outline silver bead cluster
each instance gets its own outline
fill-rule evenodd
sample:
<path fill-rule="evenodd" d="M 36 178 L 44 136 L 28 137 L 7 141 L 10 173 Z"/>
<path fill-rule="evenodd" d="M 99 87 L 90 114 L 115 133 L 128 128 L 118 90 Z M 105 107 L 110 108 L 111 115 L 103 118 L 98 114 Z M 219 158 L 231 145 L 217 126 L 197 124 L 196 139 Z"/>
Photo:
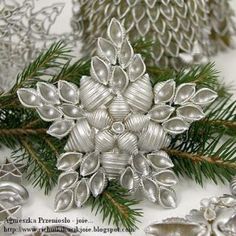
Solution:
<path fill-rule="evenodd" d="M 161 222 L 156 222 L 147 227 L 145 231 L 147 236 L 158 236 L 162 235 L 169 236 L 176 235 L 187 236 L 191 235 L 202 236 L 209 236 L 213 235 L 220 236 L 232 236 L 236 235 L 236 198 L 232 196 L 228 195 L 224 195 L 221 197 L 213 197 L 209 199 L 203 199 L 201 202 L 201 206 L 199 210 L 195 209 L 190 211 L 189 215 L 184 218 L 172 218 L 166 219 Z"/>
<path fill-rule="evenodd" d="M 176 86 L 174 79 L 156 84 L 153 88 L 141 56 L 134 53 L 123 27 L 120 22 L 113 18 L 108 26 L 107 38 L 99 38 L 97 42 L 97 56 L 92 57 L 91 64 L 91 76 L 82 76 L 79 87 L 72 83 L 61 80 L 55 85 L 38 81 L 36 89 L 23 88 L 18 90 L 18 96 L 21 103 L 26 107 L 35 108 L 41 118 L 46 121 L 53 121 L 47 132 L 54 137 L 61 138 L 69 135 L 65 147 L 65 151 L 58 159 L 57 167 L 64 172 L 60 175 L 58 183 L 58 192 L 55 203 L 55 210 L 67 210 L 75 204 L 79 207 L 85 204 L 91 194 L 96 197 L 103 192 L 107 185 L 109 179 L 119 179 L 121 185 L 131 192 L 141 190 L 146 198 L 167 208 L 176 207 L 176 194 L 172 188 L 177 182 L 177 177 L 171 169 L 174 165 L 167 153 L 161 150 L 170 144 L 171 136 L 185 132 L 189 127 L 191 122 L 204 118 L 203 106 L 212 103 L 217 96 L 215 92 L 207 88 L 197 89 L 195 84 L 188 83 Z"/>
<path fill-rule="evenodd" d="M 169 0 L 106 0 L 102 1 L 98 0 L 91 1 L 87 0 L 73 0 L 73 16 L 71 24 L 77 37 L 82 39 L 84 52 L 94 54 L 94 44 L 97 37 L 105 35 L 107 24 L 113 17 L 117 18 L 124 26 L 127 30 L 131 42 L 141 38 L 148 40 L 153 40 L 154 44 L 151 50 L 151 57 L 146 63 L 163 67 L 172 67 L 178 70 L 184 64 L 190 65 L 204 63 L 208 61 L 208 56 L 216 52 L 220 45 L 224 44 L 224 38 L 230 41 L 235 31 L 232 19 L 232 10 L 227 0 L 215 0 L 211 1 L 205 0 L 190 0 L 186 1 L 182 0 L 175 1 Z"/>

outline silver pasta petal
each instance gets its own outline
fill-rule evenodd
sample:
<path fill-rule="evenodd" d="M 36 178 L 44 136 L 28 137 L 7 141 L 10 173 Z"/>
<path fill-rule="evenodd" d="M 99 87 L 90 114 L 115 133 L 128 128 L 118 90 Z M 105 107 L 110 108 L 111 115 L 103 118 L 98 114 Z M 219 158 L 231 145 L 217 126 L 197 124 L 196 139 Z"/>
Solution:
<path fill-rule="evenodd" d="M 37 111 L 42 120 L 46 121 L 50 121 L 59 120 L 62 116 L 62 114 L 60 110 L 53 106 L 54 105 L 48 104 L 50 105 L 44 105 L 36 108 Z"/>
<path fill-rule="evenodd" d="M 171 187 L 177 184 L 178 182 L 178 181 L 177 177 L 173 171 L 169 170 L 163 170 L 153 175 L 153 179 L 160 185 L 168 187 Z"/>
<path fill-rule="evenodd" d="M 78 87 L 74 84 L 64 80 L 59 80 L 58 83 L 58 93 L 61 100 L 67 103 L 70 103 L 75 104 L 79 103 L 79 91 Z"/>
<path fill-rule="evenodd" d="M 175 104 L 183 104 L 187 102 L 194 96 L 196 89 L 196 84 L 194 83 L 184 83 L 182 84 L 177 87 L 175 96 L 174 101 Z"/>
<path fill-rule="evenodd" d="M 121 173 L 120 178 L 120 182 L 121 186 L 130 191 L 134 191 L 138 188 L 139 182 L 139 178 L 138 176 L 131 167 L 128 167 Z"/>
<path fill-rule="evenodd" d="M 108 61 L 108 62 L 112 64 L 116 64 L 117 58 L 117 51 L 113 44 L 108 40 L 100 37 L 97 41 L 97 52 L 98 56 L 99 56 L 103 59 Z"/>
<path fill-rule="evenodd" d="M 22 105 L 29 108 L 33 108 L 38 107 L 42 105 L 42 101 L 40 97 L 35 89 L 30 89 L 22 88 L 17 91 L 17 93 L 18 97 Z"/>
<path fill-rule="evenodd" d="M 177 116 L 178 116 L 184 119 L 185 121 L 190 122 L 196 121 L 200 120 L 205 117 L 205 115 L 201 107 L 191 104 L 187 104 L 182 106 L 178 108 L 177 108 L 176 112 Z"/>
<path fill-rule="evenodd" d="M 60 191 L 56 194 L 55 199 L 54 210 L 57 212 L 62 211 L 66 211 L 72 208 L 74 200 L 73 195 L 73 191 L 71 189 L 67 189 L 65 190 Z"/>
<path fill-rule="evenodd" d="M 165 131 L 171 134 L 179 134 L 184 132 L 189 129 L 189 124 L 185 122 L 182 118 L 176 117 L 174 117 L 168 120 L 163 123 L 163 127 Z"/>
<path fill-rule="evenodd" d="M 208 105 L 214 101 L 217 97 L 218 96 L 216 92 L 208 88 L 203 88 L 199 90 L 198 90 L 192 98 L 191 101 L 195 104 L 199 105 L 204 106 Z"/>
<path fill-rule="evenodd" d="M 86 178 L 85 180 L 84 178 L 80 180 L 77 184 L 74 190 L 74 201 L 77 207 L 81 207 L 86 203 L 90 196 L 90 192 L 88 184 Z"/>
<path fill-rule="evenodd" d="M 153 106 L 151 110 L 148 112 L 150 113 L 148 113 L 151 119 L 152 120 L 157 122 L 161 122 L 160 123 L 165 121 L 170 118 L 170 117 L 174 111 L 176 109 L 169 105 L 160 104 L 162 105 L 157 105 Z"/>
<path fill-rule="evenodd" d="M 57 168 L 60 170 L 67 171 L 72 170 L 76 170 L 78 167 L 81 161 L 83 154 L 76 152 L 68 152 L 61 154 L 57 160 Z"/>
<path fill-rule="evenodd" d="M 100 157 L 97 153 L 93 152 L 94 153 L 87 154 L 83 159 L 81 162 L 80 169 L 80 174 L 83 176 L 87 176 L 92 174 L 96 172 L 100 166 Z"/>
<path fill-rule="evenodd" d="M 133 82 L 137 80 L 143 76 L 146 70 L 146 67 L 142 59 L 141 55 L 137 54 L 135 54 L 129 66 L 128 67 L 128 73 L 130 81 Z"/>
<path fill-rule="evenodd" d="M 68 135 L 74 126 L 74 122 L 71 120 L 59 120 L 57 121 L 56 121 L 51 125 L 47 131 L 48 134 L 55 137 L 60 139 Z"/>
<path fill-rule="evenodd" d="M 91 71 L 90 69 L 91 76 L 92 78 L 105 85 L 107 86 L 111 71 L 110 73 L 110 70 L 109 65 L 104 61 L 98 57 L 96 56 L 92 58 L 91 65 Z"/>
<path fill-rule="evenodd" d="M 175 88 L 176 84 L 174 80 L 172 79 L 164 82 L 158 83 L 154 86 L 155 102 L 156 104 L 160 103 L 164 103 L 172 101 L 174 97 L 175 93 Z"/>
<path fill-rule="evenodd" d="M 89 186 L 90 190 L 94 197 L 96 197 L 101 194 L 106 187 L 107 185 L 107 179 L 105 173 L 105 171 L 101 168 L 90 178 L 89 182 Z"/>
<path fill-rule="evenodd" d="M 61 106 L 61 110 L 63 114 L 64 114 L 67 119 L 78 119 L 84 116 L 84 113 L 83 108 L 82 110 L 79 106 L 72 104 L 62 104 Z"/>
<path fill-rule="evenodd" d="M 131 164 L 134 171 L 141 175 L 145 176 L 149 175 L 149 174 L 151 170 L 149 165 L 146 159 L 143 154 L 138 153 L 140 154 L 138 154 L 132 158 L 132 162 Z"/>
<path fill-rule="evenodd" d="M 114 93 L 120 92 L 124 92 L 128 85 L 129 81 L 129 79 L 125 71 L 119 66 L 114 66 L 112 70 L 111 80 L 110 81 L 111 87 Z"/>
<path fill-rule="evenodd" d="M 42 99 L 45 103 L 54 104 L 60 104 L 60 102 L 58 94 L 57 89 L 54 85 L 46 83 L 47 82 L 38 82 L 37 85 L 37 90 Z"/>
<path fill-rule="evenodd" d="M 126 68 L 130 63 L 132 59 L 134 54 L 133 49 L 129 41 L 127 40 L 129 39 L 125 39 L 121 46 L 121 47 L 118 57 L 120 65 L 124 68 Z"/>
<path fill-rule="evenodd" d="M 152 202 L 154 202 L 154 203 L 158 201 L 158 198 L 159 190 L 157 185 L 151 178 L 147 177 L 143 177 L 142 176 L 141 181 L 142 190 L 146 198 Z"/>
<path fill-rule="evenodd" d="M 162 187 L 160 187 L 159 194 L 159 201 L 160 205 L 164 207 L 165 208 L 176 208 L 177 204 L 177 200 L 175 191 L 173 189 Z"/>
<path fill-rule="evenodd" d="M 160 170 L 166 169 L 174 167 L 174 165 L 169 156 L 166 152 L 161 150 L 161 151 L 156 152 L 147 154 L 147 158 L 150 162 L 151 166 L 155 169 Z"/>
<path fill-rule="evenodd" d="M 78 176 L 79 177 L 77 172 L 75 171 L 67 171 L 69 172 L 64 172 L 61 174 L 60 175 L 58 179 L 58 188 L 62 190 L 70 188 L 73 188 L 78 180 Z"/>

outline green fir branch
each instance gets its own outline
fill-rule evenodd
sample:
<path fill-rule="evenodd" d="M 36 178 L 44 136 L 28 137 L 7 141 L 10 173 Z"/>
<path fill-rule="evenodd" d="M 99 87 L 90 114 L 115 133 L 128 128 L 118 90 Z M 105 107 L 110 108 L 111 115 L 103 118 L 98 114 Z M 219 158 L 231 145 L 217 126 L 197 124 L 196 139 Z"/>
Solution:
<path fill-rule="evenodd" d="M 143 214 L 141 209 L 137 209 L 132 208 L 140 202 L 129 198 L 129 194 L 127 190 L 122 187 L 115 181 L 110 181 L 108 186 L 106 190 L 99 196 L 95 198 L 93 197 L 91 198 L 92 206 L 92 212 L 95 211 L 95 216 L 99 213 L 102 214 L 103 222 L 106 221 L 110 224 L 113 224 L 118 227 L 121 225 L 129 232 L 132 233 L 137 227 L 137 223 L 139 222 L 138 218 L 142 217 Z"/>

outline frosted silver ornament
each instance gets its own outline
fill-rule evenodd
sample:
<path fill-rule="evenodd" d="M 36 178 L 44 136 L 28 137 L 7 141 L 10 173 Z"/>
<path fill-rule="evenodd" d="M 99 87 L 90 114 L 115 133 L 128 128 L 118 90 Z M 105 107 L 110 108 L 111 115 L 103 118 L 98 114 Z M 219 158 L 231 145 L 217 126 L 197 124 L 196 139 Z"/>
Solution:
<path fill-rule="evenodd" d="M 57 161 L 57 168 L 60 170 L 67 171 L 72 170 L 76 170 L 78 167 L 81 161 L 83 154 L 76 152 L 67 152 L 60 155 Z"/>
<path fill-rule="evenodd" d="M 89 182 L 89 186 L 90 190 L 94 197 L 96 197 L 101 194 L 107 185 L 107 179 L 105 173 L 105 171 L 101 168 L 90 178 Z"/>
<path fill-rule="evenodd" d="M 75 104 L 79 103 L 79 92 L 78 87 L 74 84 L 64 80 L 59 80 L 58 83 L 58 93 L 60 98 L 63 102 Z"/>
<path fill-rule="evenodd" d="M 81 207 L 86 203 L 90 196 L 90 192 L 88 184 L 86 180 L 87 179 L 81 179 L 77 184 L 74 190 L 74 200 L 77 207 Z"/>
<path fill-rule="evenodd" d="M 96 153 L 92 152 L 94 153 L 87 154 L 83 159 L 81 162 L 80 169 L 80 173 L 83 177 L 84 176 L 90 175 L 96 172 L 100 166 L 100 156 Z"/>
<path fill-rule="evenodd" d="M 60 191 L 56 194 L 55 199 L 54 210 L 57 212 L 61 211 L 65 211 L 71 209 L 73 205 L 74 200 L 73 195 L 73 191 L 70 189 L 67 189 Z"/>
<path fill-rule="evenodd" d="M 72 171 L 64 172 L 61 174 L 60 175 L 58 179 L 58 188 L 62 190 L 69 189 L 69 188 L 73 188 L 78 180 L 78 176 L 79 177 L 77 172 L 70 170 Z"/>

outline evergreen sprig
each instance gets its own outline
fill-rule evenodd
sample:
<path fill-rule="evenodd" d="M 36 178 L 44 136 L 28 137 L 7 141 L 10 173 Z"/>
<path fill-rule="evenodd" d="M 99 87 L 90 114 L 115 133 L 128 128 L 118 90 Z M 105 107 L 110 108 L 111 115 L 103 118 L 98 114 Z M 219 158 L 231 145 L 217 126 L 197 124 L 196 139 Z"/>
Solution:
<path fill-rule="evenodd" d="M 92 197 L 91 199 L 92 207 L 92 212 L 95 211 L 96 216 L 99 212 L 102 216 L 103 222 L 106 221 L 110 224 L 113 224 L 118 227 L 119 227 L 121 223 L 124 228 L 130 233 L 136 229 L 137 229 L 137 223 L 139 222 L 138 218 L 142 216 L 143 214 L 141 209 L 131 208 L 140 202 L 129 198 L 129 192 L 118 184 L 118 183 L 114 181 L 110 181 L 108 186 L 104 192 L 96 198 Z"/>

